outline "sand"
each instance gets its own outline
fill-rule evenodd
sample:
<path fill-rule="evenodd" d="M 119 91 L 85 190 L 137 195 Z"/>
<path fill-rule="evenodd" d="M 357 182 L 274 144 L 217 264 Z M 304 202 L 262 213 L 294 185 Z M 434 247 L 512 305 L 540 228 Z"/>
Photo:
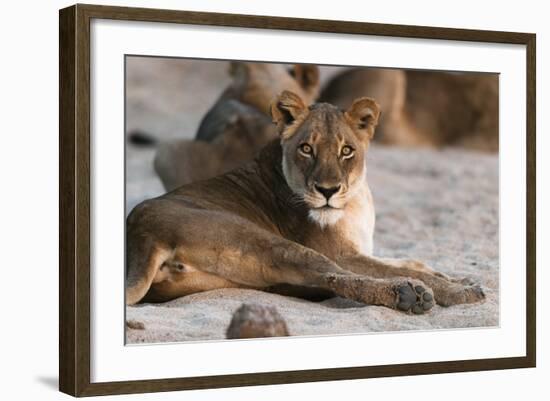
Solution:
<path fill-rule="evenodd" d="M 455 149 L 431 150 L 413 150 L 372 145 L 368 155 L 368 179 L 375 201 L 377 216 L 375 239 L 375 254 L 379 256 L 415 258 L 424 261 L 438 270 L 456 277 L 470 277 L 484 287 L 487 297 L 484 303 L 445 308 L 436 306 L 428 314 L 421 316 L 408 315 L 383 307 L 363 305 L 337 297 L 318 303 L 253 290 L 225 289 L 191 295 L 162 304 L 143 304 L 127 308 L 127 318 L 143 324 L 144 329 L 127 329 L 127 343 L 223 340 L 233 313 L 243 303 L 253 303 L 275 307 L 286 321 L 290 334 L 306 336 L 408 330 L 425 330 L 495 326 L 499 324 L 498 195 L 498 156 Z M 196 63 L 182 63 L 175 60 L 144 59 L 128 63 L 128 105 L 127 124 L 129 129 L 138 128 L 152 133 L 158 138 L 166 140 L 193 136 L 202 115 L 217 97 L 221 89 L 206 78 L 214 76 L 225 83 L 225 64 L 198 67 Z M 161 194 L 163 189 L 152 168 L 154 149 L 127 145 L 127 211 L 141 200 Z"/>

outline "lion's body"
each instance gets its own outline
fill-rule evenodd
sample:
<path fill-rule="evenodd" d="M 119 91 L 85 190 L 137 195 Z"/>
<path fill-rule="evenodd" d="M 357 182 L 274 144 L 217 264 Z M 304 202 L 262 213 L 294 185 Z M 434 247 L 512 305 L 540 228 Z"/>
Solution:
<path fill-rule="evenodd" d="M 241 166 L 254 158 L 258 151 L 277 136 L 275 128 L 268 117 L 251 106 L 243 104 L 235 100 L 227 100 L 215 106 L 204 121 L 211 125 L 204 130 L 215 135 L 210 141 L 202 140 L 180 140 L 160 145 L 154 160 L 155 168 L 166 190 L 170 191 L 183 185 L 217 176 Z"/>
<path fill-rule="evenodd" d="M 498 100 L 499 86 L 498 75 L 485 73 L 450 73 L 429 71 L 370 68 L 358 68 L 344 71 L 335 77 L 323 90 L 319 100 L 334 104 L 340 107 L 347 107 L 353 99 L 359 96 L 368 96 L 376 98 L 384 111 L 377 132 L 377 139 L 384 143 L 393 145 L 438 147 L 450 145 L 491 152 L 498 151 Z"/>
<path fill-rule="evenodd" d="M 143 202 L 132 211 L 127 220 L 127 243 L 128 261 L 126 302 L 131 305 L 143 299 L 162 301 L 200 291 L 229 287 L 265 289 L 280 285 L 320 288 L 364 303 L 381 305 L 421 314 L 433 307 L 434 299 L 444 305 L 481 300 L 484 295 L 479 287 L 463 285 L 436 272 L 419 262 L 410 260 L 398 261 L 372 257 L 372 240 L 374 228 L 374 205 L 367 182 L 366 169 L 366 152 L 379 116 L 378 106 L 369 98 L 358 99 L 345 113 L 326 103 L 307 107 L 297 95 L 285 91 L 272 106 L 272 114 L 282 138 L 267 145 L 255 160 L 244 166 L 217 177 L 183 186 L 158 198 Z"/>

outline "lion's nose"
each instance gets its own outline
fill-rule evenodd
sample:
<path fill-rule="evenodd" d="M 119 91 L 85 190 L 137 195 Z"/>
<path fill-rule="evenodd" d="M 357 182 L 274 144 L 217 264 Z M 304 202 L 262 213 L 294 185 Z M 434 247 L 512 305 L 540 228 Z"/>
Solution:
<path fill-rule="evenodd" d="M 325 197 L 327 201 L 331 198 L 331 196 L 338 192 L 340 190 L 341 186 L 332 187 L 328 188 L 317 185 L 315 185 L 315 189 Z"/>

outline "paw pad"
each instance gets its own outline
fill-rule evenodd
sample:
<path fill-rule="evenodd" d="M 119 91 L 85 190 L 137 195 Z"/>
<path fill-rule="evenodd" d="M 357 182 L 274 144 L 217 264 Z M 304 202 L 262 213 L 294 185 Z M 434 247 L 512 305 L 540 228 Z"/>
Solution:
<path fill-rule="evenodd" d="M 397 287 L 397 292 L 398 298 L 397 305 L 397 309 L 407 312 L 411 312 L 414 314 L 422 314 L 431 309 L 434 305 L 433 296 L 426 288 L 421 285 L 414 286 L 409 282 L 406 283 Z"/>

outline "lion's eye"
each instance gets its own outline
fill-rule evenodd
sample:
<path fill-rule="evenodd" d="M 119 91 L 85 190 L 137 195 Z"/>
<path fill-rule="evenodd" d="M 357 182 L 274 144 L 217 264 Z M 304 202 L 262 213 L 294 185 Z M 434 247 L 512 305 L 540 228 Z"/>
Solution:
<path fill-rule="evenodd" d="M 341 152 L 344 157 L 349 157 L 353 155 L 354 149 L 351 147 L 346 145 L 342 148 Z"/>
<path fill-rule="evenodd" d="M 301 145 L 300 146 L 299 148 L 302 153 L 309 156 L 312 155 L 313 151 L 312 147 L 309 144 L 305 143 Z"/>

